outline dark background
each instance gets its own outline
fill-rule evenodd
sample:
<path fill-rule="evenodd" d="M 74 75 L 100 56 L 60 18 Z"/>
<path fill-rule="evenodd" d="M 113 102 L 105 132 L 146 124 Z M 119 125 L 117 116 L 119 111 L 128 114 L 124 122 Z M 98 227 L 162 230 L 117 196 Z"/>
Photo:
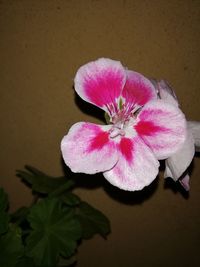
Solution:
<path fill-rule="evenodd" d="M 177 1 L 167 0 L 153 1 L 116 0 L 104 1 L 80 0 L 52 1 L 26 0 L 4 1 L 0 0 L 0 121 L 1 125 L 0 136 L 0 183 L 8 191 L 12 210 L 22 205 L 31 203 L 32 197 L 30 191 L 15 176 L 15 169 L 21 168 L 26 164 L 32 165 L 53 175 L 61 175 L 63 167 L 61 163 L 60 140 L 72 124 L 79 121 L 101 122 L 101 114 L 91 106 L 76 98 L 73 89 L 73 78 L 78 68 L 87 62 L 103 56 L 119 60 L 130 69 L 143 73 L 146 77 L 165 78 L 174 87 L 182 108 L 188 119 L 200 120 L 200 93 L 199 89 L 200 81 L 199 55 L 200 39 L 200 2 L 188 0 Z M 189 195 L 184 194 L 178 185 L 164 181 L 162 172 L 152 185 L 139 193 L 130 193 L 121 191 L 108 184 L 101 175 L 94 176 L 74 175 L 80 182 L 80 188 L 76 190 L 81 197 L 104 212 L 109 217 L 112 227 L 112 232 L 107 241 L 98 236 L 82 244 L 79 249 L 78 258 L 78 267 L 92 267 L 113 266 L 117 267 L 148 266 L 198 266 L 200 242 L 200 159 L 196 158 L 193 164 L 194 167 L 191 180 L 191 191 Z M 68 175 L 72 175 L 67 168 Z"/>

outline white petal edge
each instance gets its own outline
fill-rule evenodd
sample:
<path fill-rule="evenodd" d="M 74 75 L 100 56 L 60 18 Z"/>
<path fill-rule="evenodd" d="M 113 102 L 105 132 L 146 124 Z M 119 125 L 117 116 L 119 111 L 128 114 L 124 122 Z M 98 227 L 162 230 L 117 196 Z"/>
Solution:
<path fill-rule="evenodd" d="M 169 158 L 165 160 L 166 168 L 164 175 L 165 179 L 166 177 L 170 177 L 175 181 L 177 181 L 190 165 L 194 156 L 195 151 L 194 144 L 194 139 L 191 131 L 188 127 L 186 138 L 185 141 L 180 149 L 170 157 Z"/>
<path fill-rule="evenodd" d="M 195 150 L 198 152 L 200 152 L 200 122 L 196 121 L 187 121 L 187 124 L 192 133 L 193 137 L 194 137 L 195 145 Z"/>

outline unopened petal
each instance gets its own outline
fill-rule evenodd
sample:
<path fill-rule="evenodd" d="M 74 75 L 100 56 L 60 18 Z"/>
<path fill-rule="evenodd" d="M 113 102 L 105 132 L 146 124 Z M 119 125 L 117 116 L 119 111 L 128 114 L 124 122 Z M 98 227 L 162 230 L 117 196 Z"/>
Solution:
<path fill-rule="evenodd" d="M 108 106 L 111 106 L 111 108 L 116 108 L 118 99 L 121 94 L 123 88 L 125 83 L 126 77 L 125 70 L 120 62 L 105 58 L 101 58 L 97 60 L 86 64 L 79 68 L 75 77 L 75 89 L 78 94 L 82 98 L 86 101 L 91 103 L 103 109 L 108 112 Z"/>
<path fill-rule="evenodd" d="M 188 129 L 187 134 L 185 141 L 179 150 L 166 160 L 166 168 L 164 176 L 166 177 L 170 177 L 174 180 L 177 181 L 182 175 L 184 173 L 191 163 L 194 156 L 195 151 L 194 144 L 194 139 L 193 137 L 190 129 Z"/>
<path fill-rule="evenodd" d="M 180 183 L 186 191 L 189 191 L 190 189 L 190 183 L 189 185 L 190 179 L 190 177 L 187 173 L 184 177 L 179 180 Z"/>
<path fill-rule="evenodd" d="M 196 121 L 188 121 L 187 123 L 189 128 L 192 132 L 193 138 L 194 136 L 195 146 L 195 150 L 198 152 L 200 152 L 200 122 Z"/>
<path fill-rule="evenodd" d="M 79 122 L 73 125 L 70 129 L 68 133 L 63 139 L 61 143 L 61 149 L 63 158 L 67 166 L 74 172 L 81 172 L 89 174 L 93 174 L 99 172 L 105 171 L 111 169 L 116 163 L 118 159 L 118 153 L 116 148 L 116 144 L 109 138 L 109 132 L 110 126 L 103 126 L 90 123 Z"/>
<path fill-rule="evenodd" d="M 126 104 L 135 107 L 144 105 L 149 101 L 157 98 L 156 92 L 153 85 L 152 84 L 149 80 L 139 73 L 132 71 L 127 70 L 126 72 L 127 76 L 126 83 L 123 90 L 122 95 L 125 100 Z"/>
<path fill-rule="evenodd" d="M 156 90 L 159 95 L 160 98 L 165 101 L 171 104 L 176 106 L 176 107 L 180 106 L 178 105 L 178 101 L 174 91 L 166 80 L 159 80 L 151 79 L 152 84 L 153 83 Z"/>
<path fill-rule="evenodd" d="M 167 158 L 173 154 L 180 149 L 183 144 L 185 140 L 186 134 L 186 122 L 185 117 L 181 110 L 173 105 L 169 104 L 164 101 L 160 100 L 154 100 L 146 104 L 138 115 L 137 119 L 137 123 L 135 126 L 136 131 L 142 138 L 147 145 L 151 148 L 155 155 L 157 159 L 161 160 Z"/>
<path fill-rule="evenodd" d="M 138 136 L 132 139 L 126 138 L 122 138 L 119 146 L 119 150 L 121 155 L 117 163 L 111 170 L 104 172 L 104 176 L 110 183 L 119 188 L 125 190 L 129 191 L 133 191 L 140 190 L 151 183 L 156 177 L 158 173 L 159 162 L 158 161 L 150 150 Z"/>

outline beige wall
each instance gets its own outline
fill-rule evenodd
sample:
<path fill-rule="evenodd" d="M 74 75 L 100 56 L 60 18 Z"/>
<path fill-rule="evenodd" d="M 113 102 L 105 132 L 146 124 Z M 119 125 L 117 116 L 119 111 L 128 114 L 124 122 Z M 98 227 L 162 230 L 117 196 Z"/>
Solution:
<path fill-rule="evenodd" d="M 60 140 L 74 122 L 83 121 L 95 122 L 100 121 L 89 113 L 90 107 L 79 101 L 77 106 L 72 86 L 74 74 L 80 65 L 103 56 L 120 60 L 131 69 L 138 71 L 147 76 L 167 79 L 174 86 L 183 110 L 189 119 L 200 120 L 200 95 L 199 91 L 200 79 L 199 57 L 200 37 L 200 2 L 188 0 L 176 1 L 155 0 L 151 1 L 118 0 L 102 1 L 93 0 L 65 1 L 26 0 L 4 1 L 0 0 L 0 103 L 1 140 L 0 161 L 1 183 L 9 193 L 12 210 L 20 206 L 31 202 L 31 194 L 15 176 L 15 170 L 28 163 L 54 175 L 62 173 L 60 150 Z M 80 267 L 107 266 L 125 267 L 140 266 L 196 266 L 199 259 L 200 235 L 200 215 L 199 211 L 200 197 L 200 159 L 196 158 L 194 163 L 195 167 L 192 176 L 190 197 L 187 199 L 178 191 L 165 187 L 162 175 L 152 186 L 139 193 L 124 193 L 107 184 L 102 176 L 83 177 L 86 188 L 76 190 L 81 197 L 106 213 L 112 223 L 112 233 L 106 241 L 98 237 L 83 243 L 79 250 L 78 261 Z"/>

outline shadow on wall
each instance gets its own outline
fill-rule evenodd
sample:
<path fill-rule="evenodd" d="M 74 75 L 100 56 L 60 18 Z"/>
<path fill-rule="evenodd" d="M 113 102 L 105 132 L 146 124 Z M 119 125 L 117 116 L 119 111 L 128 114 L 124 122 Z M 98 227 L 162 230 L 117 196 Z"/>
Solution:
<path fill-rule="evenodd" d="M 75 103 L 82 112 L 87 115 L 91 115 L 101 121 L 105 124 L 104 111 L 96 106 L 85 101 L 79 97 L 75 91 L 74 89 L 74 101 Z"/>
<path fill-rule="evenodd" d="M 63 170 L 65 176 L 76 180 L 76 187 L 84 188 L 90 190 L 101 187 L 103 187 L 104 191 L 112 198 L 117 201 L 124 204 L 131 205 L 138 205 L 151 198 L 158 188 L 159 178 L 163 179 L 158 175 L 154 181 L 148 186 L 143 189 L 144 190 L 131 192 L 122 190 L 116 187 L 111 184 L 104 178 L 102 173 L 99 173 L 91 175 L 86 174 L 82 173 L 73 173 L 65 164 L 61 156 L 61 162 Z M 166 178 L 164 184 L 164 190 L 171 190 L 174 194 L 180 193 L 185 199 L 189 199 L 189 192 L 186 192 L 179 183 L 175 183 L 171 178 Z M 163 162 L 161 162 L 161 170 L 163 165 Z"/>
<path fill-rule="evenodd" d="M 61 157 L 61 161 L 63 168 L 64 173 L 66 177 L 69 177 L 76 180 L 76 189 L 77 187 L 84 188 L 90 190 L 101 187 L 105 190 L 105 192 L 109 194 L 109 196 L 119 202 L 129 205 L 135 205 L 140 204 L 151 197 L 156 190 L 158 186 L 158 179 L 156 178 L 152 183 L 152 184 L 140 191 L 131 192 L 122 190 L 116 187 L 111 184 L 104 178 L 102 173 L 99 173 L 91 175 L 82 173 L 74 173 L 66 166 L 64 162 Z"/>

